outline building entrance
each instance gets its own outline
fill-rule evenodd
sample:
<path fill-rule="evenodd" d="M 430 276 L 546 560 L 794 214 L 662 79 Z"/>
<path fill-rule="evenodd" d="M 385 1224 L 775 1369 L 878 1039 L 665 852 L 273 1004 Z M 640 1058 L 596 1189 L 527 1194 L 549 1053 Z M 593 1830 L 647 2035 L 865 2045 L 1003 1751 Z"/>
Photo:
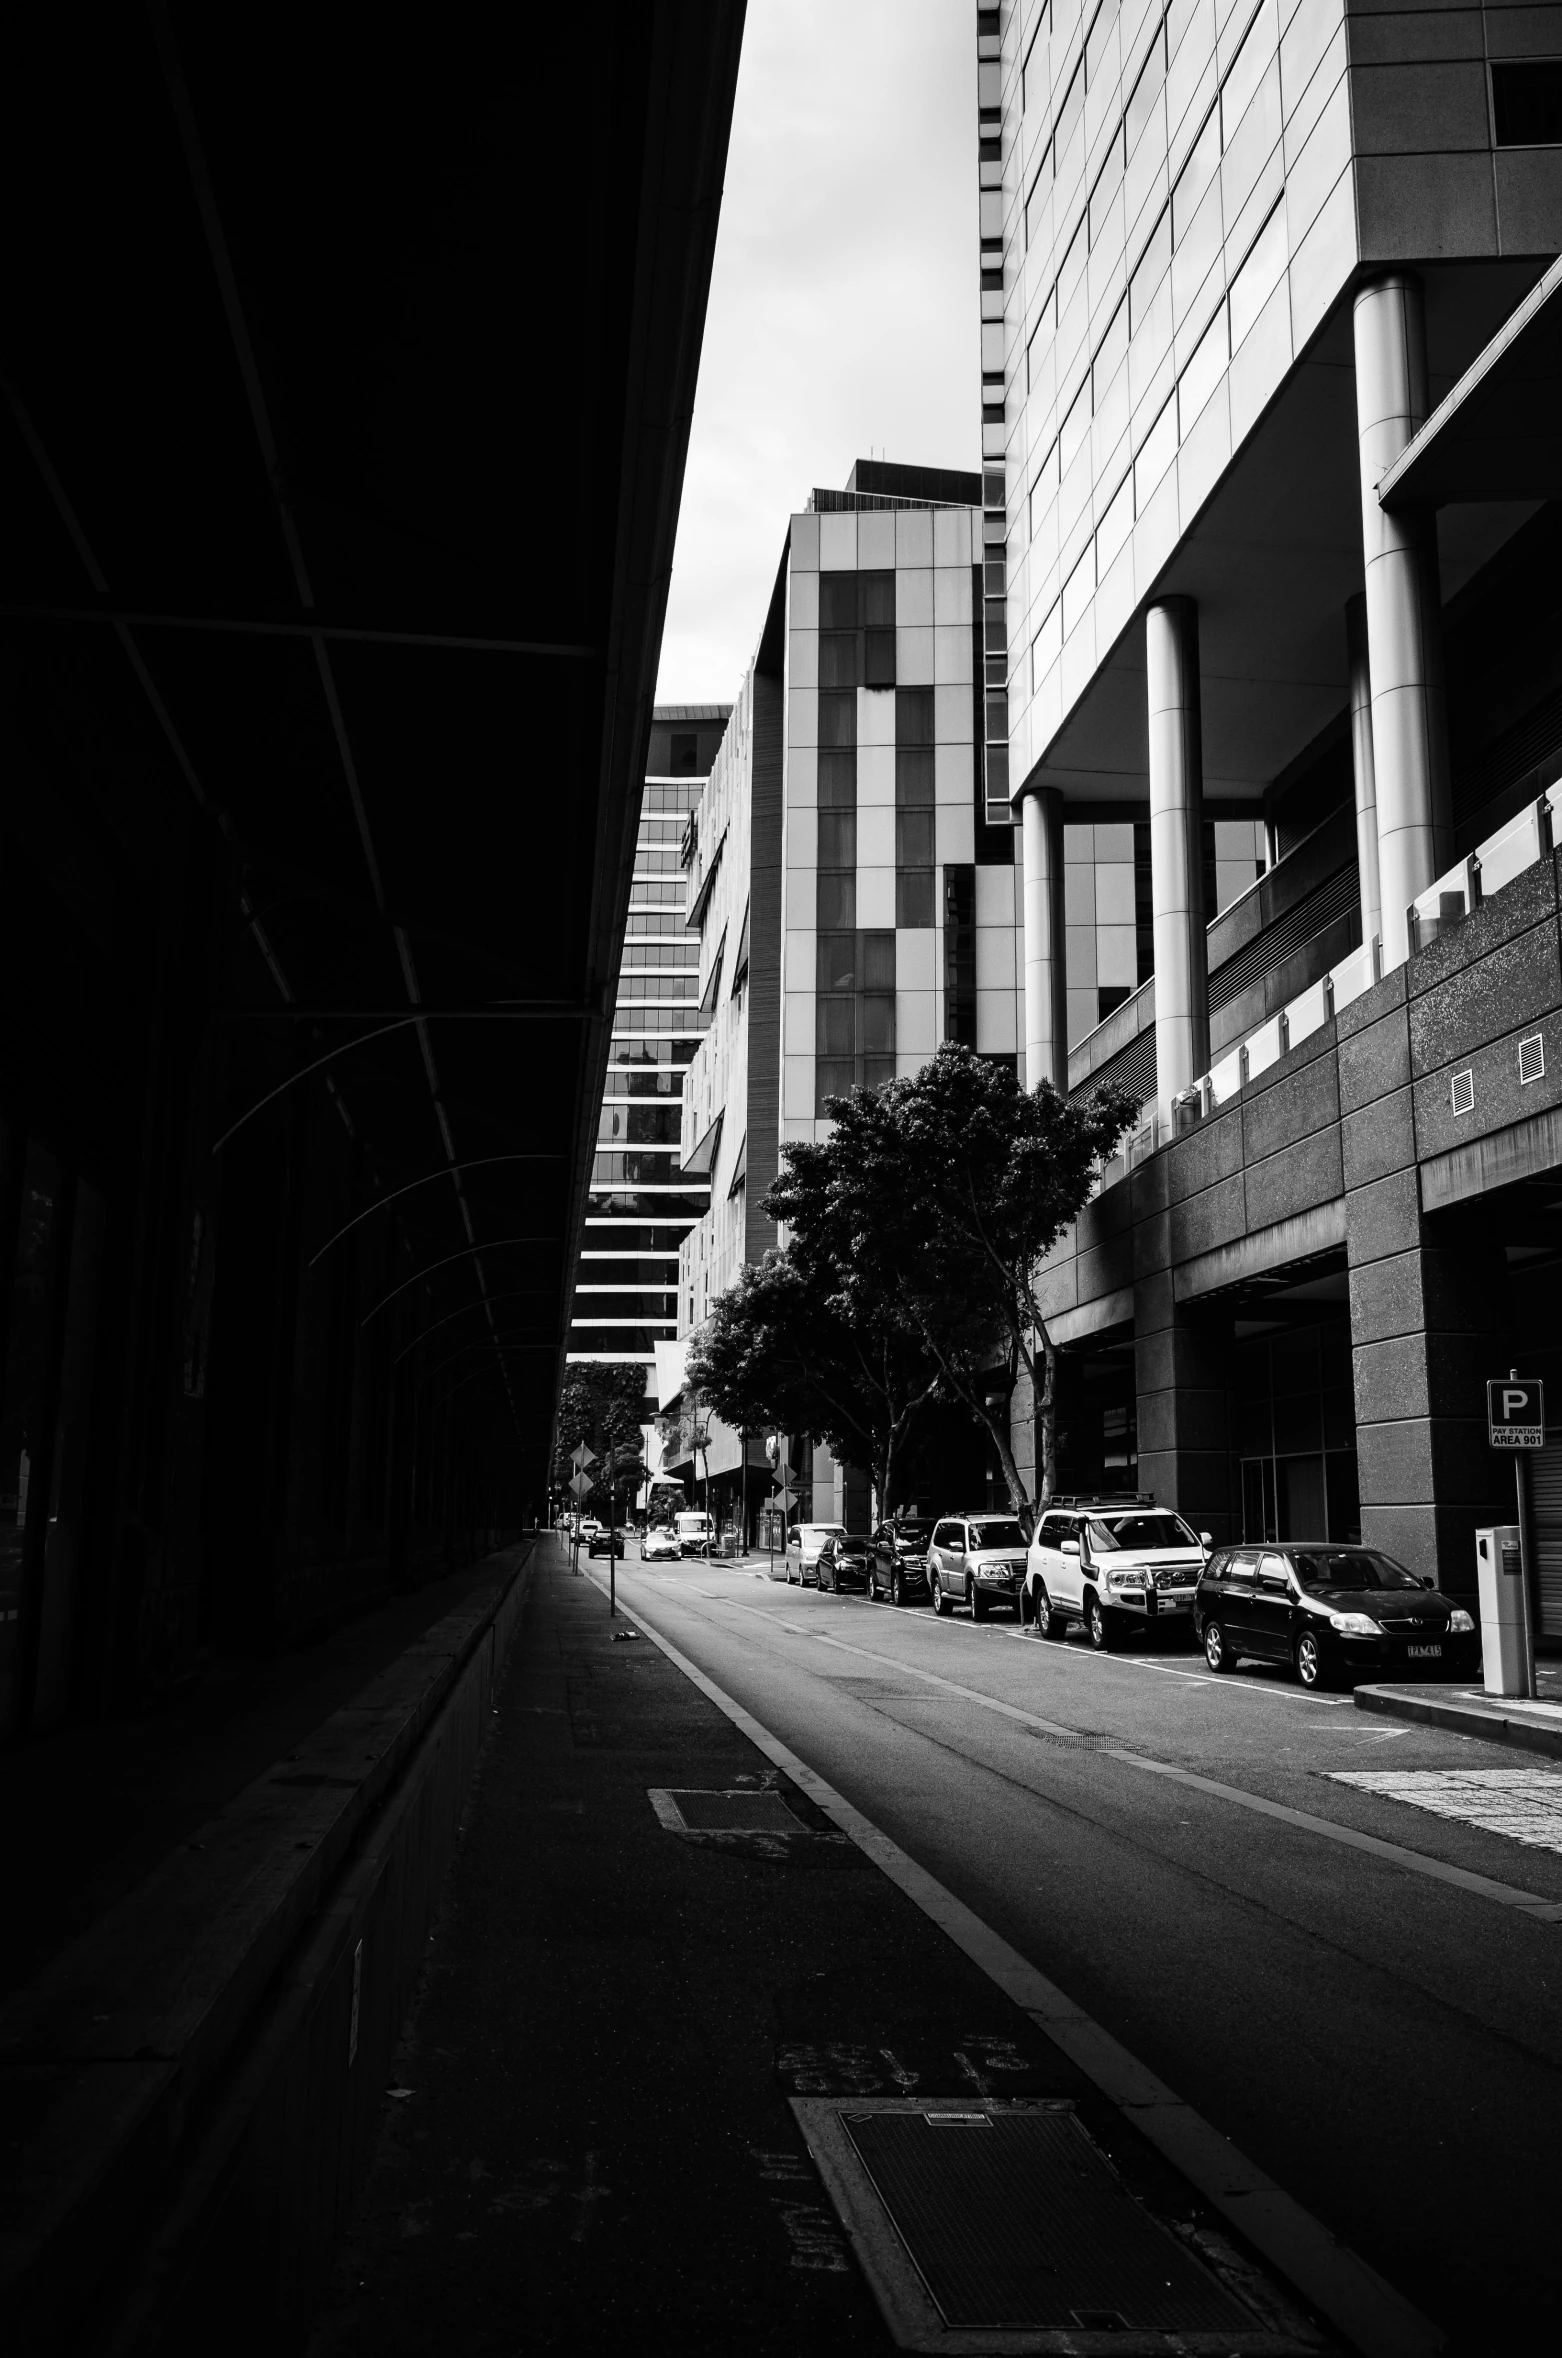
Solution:
<path fill-rule="evenodd" d="M 1240 1465 L 1242 1536 L 1248 1542 L 1308 1538 L 1359 1542 L 1361 1527 L 1348 1317 L 1342 1316 L 1237 1339 L 1233 1353 L 1232 1429 Z"/>

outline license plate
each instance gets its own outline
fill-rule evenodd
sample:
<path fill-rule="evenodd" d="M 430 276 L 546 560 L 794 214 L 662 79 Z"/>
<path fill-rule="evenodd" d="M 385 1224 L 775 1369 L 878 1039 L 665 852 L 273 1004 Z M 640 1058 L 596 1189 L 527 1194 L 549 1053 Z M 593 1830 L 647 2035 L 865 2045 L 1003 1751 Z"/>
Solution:
<path fill-rule="evenodd" d="M 1441 1658 L 1443 1648 L 1440 1644 L 1410 1644 L 1406 1649 L 1407 1657 L 1412 1659 L 1423 1658 Z"/>

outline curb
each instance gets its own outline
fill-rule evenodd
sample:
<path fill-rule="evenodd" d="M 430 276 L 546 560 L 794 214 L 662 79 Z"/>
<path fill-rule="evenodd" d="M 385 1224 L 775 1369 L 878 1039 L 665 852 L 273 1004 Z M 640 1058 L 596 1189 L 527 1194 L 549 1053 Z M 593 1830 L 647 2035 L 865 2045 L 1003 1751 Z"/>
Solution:
<path fill-rule="evenodd" d="M 1354 1692 L 1357 1709 L 1441 1728 L 1461 1735 L 1553 1757 L 1562 1757 L 1562 1724 L 1551 1726 L 1493 1706 L 1486 1707 L 1437 1696 L 1423 1690 L 1384 1686 L 1358 1686 Z"/>

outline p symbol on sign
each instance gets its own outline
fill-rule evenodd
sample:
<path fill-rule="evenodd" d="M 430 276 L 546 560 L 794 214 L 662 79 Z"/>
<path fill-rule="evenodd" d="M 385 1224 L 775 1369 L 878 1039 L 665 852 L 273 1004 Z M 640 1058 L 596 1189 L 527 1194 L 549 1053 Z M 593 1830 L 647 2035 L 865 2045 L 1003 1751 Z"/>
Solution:
<path fill-rule="evenodd" d="M 1502 1408 L 1505 1417 L 1513 1417 L 1527 1404 L 1528 1394 L 1526 1389 L 1507 1387 L 1502 1391 Z"/>

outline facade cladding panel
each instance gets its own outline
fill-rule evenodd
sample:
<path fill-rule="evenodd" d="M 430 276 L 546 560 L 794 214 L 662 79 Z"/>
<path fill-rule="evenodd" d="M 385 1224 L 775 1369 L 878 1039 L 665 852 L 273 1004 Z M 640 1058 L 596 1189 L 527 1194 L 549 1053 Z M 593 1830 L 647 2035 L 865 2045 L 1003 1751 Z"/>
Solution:
<path fill-rule="evenodd" d="M 686 1171 L 680 1154 L 684 1073 L 701 1044 L 706 1024 L 698 941 L 686 928 L 685 836 L 728 728 L 729 706 L 658 706 L 654 713 L 607 1075 L 585 1227 L 572 1305 L 569 1360 L 638 1363 L 650 1373 L 656 1340 L 671 1341 L 676 1333 L 679 1248 L 707 1204 L 709 1179 Z"/>
<path fill-rule="evenodd" d="M 1549 1373 L 1562 1285 L 1549 1029 L 1556 1006 L 1554 789 L 1562 778 L 1562 553 L 1555 418 L 1479 412 L 1503 477 L 1476 468 L 1436 407 L 1500 335 L 1521 338 L 1483 387 L 1524 383 L 1522 305 L 1562 245 L 1562 35 L 1553 9 L 1351 9 L 1344 0 L 1030 0 L 977 13 L 982 309 L 982 657 L 989 737 L 1002 678 L 1010 781 L 1025 833 L 1024 1027 L 1063 1086 L 1126 1078 L 1146 1097 L 1138 1133 L 1043 1274 L 1043 1306 L 1060 1355 L 1059 1478 L 1068 1488 L 1127 1474 L 1221 1538 L 1366 1537 L 1458 1592 L 1473 1588 L 1473 1527 L 1511 1514 L 1483 1447 L 1479 1376 L 1525 1357 Z M 1562 1541 L 1562 1478 L 1536 1479 L 1541 1563 Z M 1415 489 L 1394 482 L 1423 424 Z M 1016 1453 L 1035 1462 L 1021 1400 Z M 975 998 L 986 975 L 976 906 Z"/>
<path fill-rule="evenodd" d="M 781 1138 L 820 1136 L 829 1097 L 915 1072 L 944 1038 L 1013 1058 L 1018 1029 L 1014 864 L 1019 848 L 1005 798 L 990 808 L 981 680 L 982 524 L 978 477 L 860 461 L 845 493 L 816 492 L 813 509 L 792 519 L 788 550 L 783 814 Z M 1001 870 L 1003 885 L 982 899 L 979 989 L 977 865 Z"/>

